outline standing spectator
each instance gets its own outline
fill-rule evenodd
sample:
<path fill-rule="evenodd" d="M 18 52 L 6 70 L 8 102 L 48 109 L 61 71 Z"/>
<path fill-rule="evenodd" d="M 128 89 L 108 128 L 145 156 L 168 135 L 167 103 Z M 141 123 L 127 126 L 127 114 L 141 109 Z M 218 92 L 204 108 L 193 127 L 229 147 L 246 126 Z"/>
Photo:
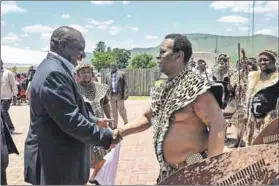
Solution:
<path fill-rule="evenodd" d="M 6 168 L 8 167 L 9 161 L 9 154 L 10 154 L 14 153 L 19 155 L 19 153 L 15 145 L 11 135 L 8 127 L 5 121 L 3 112 L 1 112 L 0 122 L 1 126 L 1 185 L 7 185 L 8 183 L 7 184 Z"/>
<path fill-rule="evenodd" d="M 3 113 L 4 118 L 12 134 L 15 130 L 15 128 L 8 112 L 12 101 L 12 99 L 16 99 L 16 98 L 18 91 L 16 82 L 14 74 L 12 72 L 5 68 L 3 68 L 3 62 L 1 58 L 1 84 L 2 82 L 1 89 L 1 102 Z"/>
<path fill-rule="evenodd" d="M 195 63 L 194 58 L 191 58 L 191 62 L 190 60 L 189 65 L 190 70 L 194 72 L 195 74 L 197 70 L 196 65 L 196 61 Z"/>
<path fill-rule="evenodd" d="M 128 85 L 126 76 L 125 72 L 119 71 L 118 70 L 117 65 L 118 64 L 115 63 L 111 64 L 111 72 L 106 75 L 105 80 L 105 84 L 109 85 L 110 89 L 110 101 L 112 109 L 113 117 L 114 120 L 112 128 L 117 128 L 118 124 L 118 112 L 119 112 L 124 122 L 124 124 L 128 124 L 127 114 L 126 107 L 125 109 L 124 101 L 128 99 Z"/>
<path fill-rule="evenodd" d="M 198 67 L 196 73 L 197 71 L 197 75 L 201 76 L 203 78 L 207 81 L 213 81 L 213 76 L 211 71 L 207 68 L 207 64 L 206 63 L 203 59 L 199 59 L 198 62 Z"/>

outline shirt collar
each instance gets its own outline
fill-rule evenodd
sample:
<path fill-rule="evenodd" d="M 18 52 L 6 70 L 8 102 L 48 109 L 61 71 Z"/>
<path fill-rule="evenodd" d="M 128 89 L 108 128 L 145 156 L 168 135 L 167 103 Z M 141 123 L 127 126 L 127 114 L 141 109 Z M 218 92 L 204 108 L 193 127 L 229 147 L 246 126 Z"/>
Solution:
<path fill-rule="evenodd" d="M 67 67 L 71 72 L 73 77 L 74 77 L 74 75 L 75 69 L 73 64 L 63 57 L 56 53 L 52 51 L 49 51 L 49 53 L 59 58 Z"/>

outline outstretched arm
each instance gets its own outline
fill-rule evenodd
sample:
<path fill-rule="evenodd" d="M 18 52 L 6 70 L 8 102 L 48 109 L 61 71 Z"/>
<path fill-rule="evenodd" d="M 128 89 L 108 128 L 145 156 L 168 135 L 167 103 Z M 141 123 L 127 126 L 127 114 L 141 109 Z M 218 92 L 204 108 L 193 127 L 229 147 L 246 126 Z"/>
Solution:
<path fill-rule="evenodd" d="M 135 120 L 131 123 L 124 125 L 124 127 L 117 130 L 118 132 L 116 136 L 116 134 L 114 131 L 114 138 L 118 136 L 117 135 L 121 135 L 119 136 L 124 137 L 133 134 L 142 132 L 150 128 L 151 124 L 151 118 L 152 112 L 150 106 L 144 113 L 144 114 L 140 116 Z"/>
<path fill-rule="evenodd" d="M 207 92 L 199 96 L 195 102 L 193 103 L 193 107 L 195 112 L 200 119 L 209 127 L 210 131 L 209 138 L 208 153 L 209 157 L 215 156 L 223 152 L 224 146 L 225 136 L 226 126 L 221 109 L 218 104 L 215 98 L 211 92 L 207 91 Z"/>
<path fill-rule="evenodd" d="M 88 118 L 81 114 L 75 98 L 73 89 L 71 85 L 71 82 L 68 77 L 61 73 L 57 72 L 52 72 L 48 76 L 40 93 L 41 98 L 45 108 L 49 115 L 57 124 L 64 132 L 70 135 L 80 141 L 85 143 L 89 143 L 97 146 L 101 146 L 107 149 L 111 145 L 112 139 L 112 134 L 110 130 L 98 126 L 97 123 L 99 124 L 100 122 L 99 118 L 94 117 Z M 56 106 L 59 105 L 59 107 Z"/>

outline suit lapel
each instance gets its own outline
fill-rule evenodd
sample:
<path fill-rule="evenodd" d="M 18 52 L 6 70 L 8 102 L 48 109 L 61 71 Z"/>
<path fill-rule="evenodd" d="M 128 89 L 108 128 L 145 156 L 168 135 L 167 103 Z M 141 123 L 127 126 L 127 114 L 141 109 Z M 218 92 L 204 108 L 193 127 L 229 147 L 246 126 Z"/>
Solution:
<path fill-rule="evenodd" d="M 73 90 L 75 94 L 75 95 L 79 95 L 81 98 L 82 96 L 81 94 L 78 90 L 77 84 L 73 76 L 72 75 L 71 71 L 69 69 L 63 62 L 63 61 L 50 53 L 49 53 L 47 57 L 48 58 L 56 60 L 58 63 L 59 61 L 62 67 L 63 67 L 70 78 L 73 82 L 74 89 Z M 82 101 L 84 102 L 83 98 Z M 84 104 L 85 106 L 85 103 Z"/>

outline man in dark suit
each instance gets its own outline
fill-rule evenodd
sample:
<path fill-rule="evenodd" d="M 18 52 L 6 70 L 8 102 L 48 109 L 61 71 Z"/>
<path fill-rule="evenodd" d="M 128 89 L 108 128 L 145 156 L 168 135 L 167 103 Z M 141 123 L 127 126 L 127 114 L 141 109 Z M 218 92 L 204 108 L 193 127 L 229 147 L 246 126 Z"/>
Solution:
<path fill-rule="evenodd" d="M 118 124 L 118 111 L 121 116 L 124 122 L 124 124 L 128 124 L 127 113 L 125 106 L 124 101 L 128 99 L 128 85 L 126 76 L 125 72 L 119 71 L 118 70 L 117 65 L 118 64 L 114 63 L 112 64 L 111 65 L 111 72 L 107 74 L 106 75 L 105 80 L 105 84 L 109 85 L 110 89 L 110 101 L 112 109 L 113 117 L 114 120 L 112 128 L 114 129 L 117 128 Z"/>
<path fill-rule="evenodd" d="M 81 33 L 73 28 L 65 26 L 56 29 L 51 36 L 50 47 L 50 51 L 45 59 L 40 64 L 32 80 L 30 88 L 30 111 L 31 121 L 30 128 L 25 145 L 25 169 L 29 165 L 32 170 L 36 170 L 34 174 L 30 173 L 29 176 L 35 176 L 28 179 L 32 181 L 38 182 L 43 185 L 83 185 L 87 183 L 90 171 L 91 149 L 91 145 L 100 146 L 108 149 L 112 143 L 112 131 L 98 126 L 104 125 L 112 120 L 96 118 L 89 113 L 84 102 L 82 95 L 78 92 L 74 78 L 74 65 L 85 56 L 84 50 L 85 46 L 85 41 Z M 28 175 L 28 168 L 24 175 Z"/>
<path fill-rule="evenodd" d="M 1 109 L 1 116 L 0 120 L 1 126 L 1 185 L 7 185 L 6 168 L 8 167 L 9 159 L 9 154 L 10 154 L 14 153 L 19 155 L 19 153 L 15 145 L 13 140 L 9 129 L 6 123 Z"/>

